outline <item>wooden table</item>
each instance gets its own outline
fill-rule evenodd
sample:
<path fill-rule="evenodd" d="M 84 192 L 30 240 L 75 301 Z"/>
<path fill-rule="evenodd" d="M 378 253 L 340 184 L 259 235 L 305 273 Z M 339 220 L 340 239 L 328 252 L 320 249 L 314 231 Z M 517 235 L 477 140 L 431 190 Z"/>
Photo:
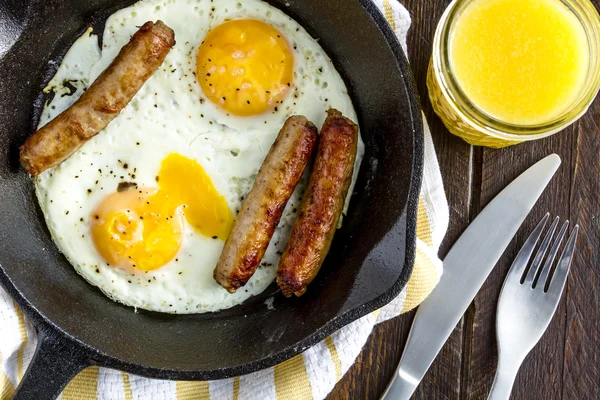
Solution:
<path fill-rule="evenodd" d="M 413 24 L 409 36 L 409 56 L 424 111 L 430 124 L 441 168 L 450 207 L 450 228 L 440 251 L 442 259 L 460 234 L 489 201 L 524 170 L 548 154 L 558 153 L 563 161 L 563 165 L 493 271 L 428 372 L 413 398 L 430 400 L 445 399 L 485 399 L 490 388 L 496 365 L 495 315 L 497 301 L 503 281 L 512 261 L 531 230 L 547 211 L 577 223 L 581 226 L 578 249 L 566 290 L 557 312 L 547 332 L 522 365 L 511 399 L 543 400 L 564 399 L 591 400 L 600 398 L 600 127 L 600 100 L 596 101 L 581 120 L 555 136 L 501 150 L 471 147 L 449 133 L 433 112 L 427 96 L 426 75 L 435 27 L 450 0 L 401 0 L 413 16 Z M 330 399 L 377 399 L 393 374 L 399 360 L 414 316 L 413 312 L 377 326 L 355 364 L 330 395 Z M 600 0 L 591 1 L 600 9 Z"/>

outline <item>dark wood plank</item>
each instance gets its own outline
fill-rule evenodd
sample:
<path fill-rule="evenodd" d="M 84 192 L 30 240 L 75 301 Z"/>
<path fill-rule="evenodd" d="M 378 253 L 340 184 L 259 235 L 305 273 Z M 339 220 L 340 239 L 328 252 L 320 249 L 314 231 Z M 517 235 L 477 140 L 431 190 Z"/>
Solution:
<path fill-rule="evenodd" d="M 445 255 L 451 244 L 468 225 L 469 215 L 469 194 L 471 159 L 471 148 L 461 140 L 449 134 L 439 119 L 434 115 L 429 102 L 426 85 L 426 74 L 430 56 L 436 21 L 440 18 L 449 1 L 435 1 L 407 0 L 402 2 L 412 15 L 413 23 L 409 36 L 409 55 L 422 105 L 430 125 L 445 183 L 450 206 L 450 224 L 448 234 L 440 253 Z M 414 314 L 410 313 L 377 326 L 354 365 L 330 395 L 329 399 L 376 399 L 385 388 L 399 361 Z M 462 348 L 462 323 L 455 331 L 427 374 L 414 397 L 420 399 L 458 399 L 460 390 L 460 371 Z"/>
<path fill-rule="evenodd" d="M 569 129 L 549 138 L 501 150 L 483 149 L 481 193 L 480 194 L 480 208 L 485 207 L 490 200 L 523 171 L 542 158 L 552 153 L 558 153 L 563 160 L 563 165 L 530 215 L 523 225 L 475 299 L 473 323 L 471 327 L 470 354 L 464 356 L 469 360 L 464 379 L 467 383 L 463 390 L 463 399 L 478 399 L 485 398 L 491 386 L 496 367 L 497 358 L 496 354 L 495 319 L 497 302 L 503 282 L 515 256 L 533 228 L 547 211 L 567 219 L 569 215 L 568 203 L 571 174 L 570 169 L 571 146 L 574 128 Z M 560 373 L 551 375 L 552 370 L 562 365 L 562 349 L 564 342 L 564 319 L 556 318 L 540 344 L 532 352 L 523 365 L 514 389 L 512 399 L 559 399 L 562 378 Z M 559 310 L 559 315 L 565 309 L 563 304 Z"/>
<path fill-rule="evenodd" d="M 600 129 L 597 124 L 600 119 L 600 101 L 597 100 L 588 113 L 578 124 L 578 134 L 574 143 L 571 167 L 574 173 L 570 200 L 571 220 L 580 225 L 580 233 L 577 250 L 567 287 L 566 314 L 566 333 L 564 355 L 562 399 L 596 399 L 600 398 L 600 230 Z"/>
<path fill-rule="evenodd" d="M 538 205 L 513 242 L 475 300 L 475 316 L 470 333 L 470 353 L 462 355 L 469 363 L 463 378 L 463 399 L 483 399 L 491 386 L 496 363 L 495 322 L 496 304 L 503 280 L 512 260 L 529 232 L 546 210 L 580 224 L 582 228 L 578 250 L 566 291 L 548 331 L 523 363 L 512 394 L 512 399 L 600 399 L 600 350 L 597 343 L 600 338 L 600 304 L 597 289 L 600 283 L 600 271 L 592 267 L 598 265 L 600 203 L 597 199 L 600 188 L 599 133 L 600 102 L 596 101 L 588 113 L 577 123 L 553 137 L 499 151 L 483 149 L 481 199 L 482 206 L 496 193 L 522 170 L 540 158 L 552 152 L 558 153 L 563 158 L 563 165 Z M 594 0 L 594 6 L 599 7 L 600 1 Z"/>

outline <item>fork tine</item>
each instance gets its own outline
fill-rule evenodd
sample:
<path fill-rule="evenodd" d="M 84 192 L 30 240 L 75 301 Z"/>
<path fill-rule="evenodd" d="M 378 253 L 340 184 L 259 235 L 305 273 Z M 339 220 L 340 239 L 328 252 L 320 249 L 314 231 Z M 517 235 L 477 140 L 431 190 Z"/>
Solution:
<path fill-rule="evenodd" d="M 541 264 L 547 252 L 554 234 L 559 222 L 559 218 L 556 217 L 545 236 L 536 254 L 529 270 L 526 277 L 523 282 L 526 286 L 532 286 Z"/>
<path fill-rule="evenodd" d="M 563 251 L 554 274 L 553 275 L 547 291 L 550 295 L 558 301 L 563 291 L 572 262 L 578 235 L 579 227 L 577 224 L 571 234 Z"/>
<path fill-rule="evenodd" d="M 545 289 L 547 280 L 551 270 L 560 246 L 562 243 L 568 229 L 569 221 L 567 220 L 562 226 L 554 242 L 546 260 L 543 267 L 539 277 L 534 283 L 534 288 L 539 286 L 543 289 Z"/>
<path fill-rule="evenodd" d="M 531 233 L 514 260 L 507 276 L 507 278 L 517 279 L 520 282 L 528 262 L 543 231 L 549 218 L 550 214 L 546 212 L 546 214 Z"/>

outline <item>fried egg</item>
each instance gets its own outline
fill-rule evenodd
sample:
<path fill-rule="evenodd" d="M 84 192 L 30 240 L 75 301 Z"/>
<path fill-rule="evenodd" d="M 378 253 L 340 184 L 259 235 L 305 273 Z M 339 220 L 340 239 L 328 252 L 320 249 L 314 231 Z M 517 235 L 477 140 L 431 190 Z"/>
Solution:
<path fill-rule="evenodd" d="M 186 0 L 145 0 L 118 11 L 107 20 L 100 47 L 98 38 L 90 28 L 73 44 L 44 92 L 51 94 L 41 115 L 40 127 L 71 105 L 110 63 L 139 27 L 148 20 L 162 20 L 175 31 L 177 42 L 158 71 L 148 80 L 126 108 L 101 132 L 65 161 L 35 178 L 36 193 L 47 224 L 54 241 L 80 275 L 115 300 L 134 307 L 168 313 L 200 313 L 230 308 L 263 291 L 274 279 L 280 254 L 284 250 L 307 182 L 308 170 L 291 198 L 259 269 L 245 287 L 231 295 L 213 280 L 213 271 L 244 198 L 251 188 L 257 173 L 285 120 L 291 115 L 302 114 L 321 128 L 329 108 L 334 107 L 356 122 L 356 114 L 342 79 L 321 47 L 301 26 L 279 10 L 259 0 L 234 1 Z M 365 149 L 361 140 L 355 171 L 355 178 Z"/>

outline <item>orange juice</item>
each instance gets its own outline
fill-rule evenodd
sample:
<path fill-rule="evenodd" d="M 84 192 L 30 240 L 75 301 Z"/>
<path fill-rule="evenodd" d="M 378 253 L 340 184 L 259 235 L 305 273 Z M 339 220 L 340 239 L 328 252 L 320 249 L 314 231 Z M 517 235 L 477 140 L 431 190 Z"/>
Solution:
<path fill-rule="evenodd" d="M 542 124 L 557 118 L 573 104 L 581 92 L 589 69 L 590 57 L 588 40 L 582 23 L 560 0 L 474 0 L 467 5 L 451 27 L 449 41 L 449 56 L 452 72 L 459 86 L 469 100 L 484 113 L 504 123 L 519 125 L 533 125 Z"/>

